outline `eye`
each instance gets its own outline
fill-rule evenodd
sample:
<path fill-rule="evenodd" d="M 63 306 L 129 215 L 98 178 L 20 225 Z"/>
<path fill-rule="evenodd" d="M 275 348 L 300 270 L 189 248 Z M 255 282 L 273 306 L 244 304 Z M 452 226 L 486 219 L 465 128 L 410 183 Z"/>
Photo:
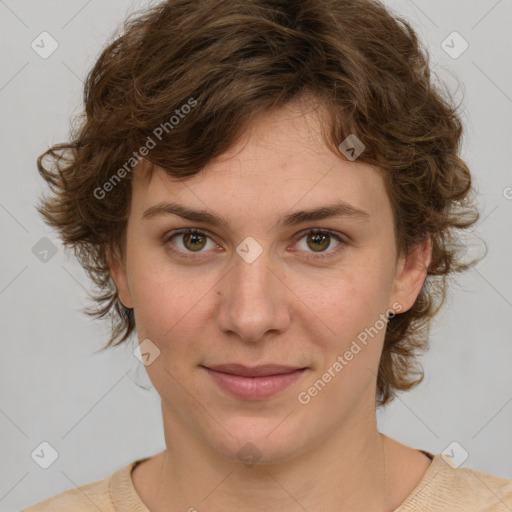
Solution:
<path fill-rule="evenodd" d="M 201 252 L 202 249 L 207 246 L 207 240 L 211 238 L 204 232 L 200 230 L 191 228 L 185 228 L 172 233 L 165 239 L 165 243 L 169 245 L 171 252 L 176 253 L 185 258 L 194 258 L 194 256 L 189 256 L 187 253 Z M 184 249 L 180 248 L 178 250 L 174 249 L 170 243 L 168 243 L 175 238 L 182 241 Z M 215 243 L 211 242 L 214 247 L 216 247 Z"/>
<path fill-rule="evenodd" d="M 312 256 L 305 256 L 309 258 L 320 258 L 332 256 L 338 253 L 346 247 L 342 237 L 329 230 L 315 229 L 311 229 L 301 234 L 297 244 L 304 238 L 306 241 L 304 246 L 306 247 L 305 252 L 309 252 L 306 248 L 314 248 Z M 327 251 L 327 250 L 331 245 L 332 238 L 336 240 L 338 244 L 333 250 Z M 327 252 L 327 254 L 322 254 Z"/>
<path fill-rule="evenodd" d="M 218 247 L 205 232 L 194 228 L 187 228 L 175 231 L 165 238 L 164 243 L 168 246 L 170 251 L 181 257 L 192 259 L 196 257 L 193 253 L 208 252 L 202 250 L 208 246 L 208 240 L 211 244 L 210 250 Z M 299 246 L 302 239 L 306 239 L 305 245 L 303 244 L 304 249 L 300 250 L 313 253 L 305 258 L 320 258 L 332 256 L 338 253 L 345 248 L 345 243 L 342 237 L 335 233 L 324 229 L 311 229 L 299 234 L 298 241 L 294 243 Z M 331 245 L 332 238 L 336 240 L 339 244 L 332 250 L 327 250 Z M 175 238 L 182 243 L 182 247 L 171 241 Z M 310 252 L 308 248 L 314 248 Z M 294 253 L 297 249 L 291 249 Z M 176 250 L 175 246 L 179 247 Z"/>

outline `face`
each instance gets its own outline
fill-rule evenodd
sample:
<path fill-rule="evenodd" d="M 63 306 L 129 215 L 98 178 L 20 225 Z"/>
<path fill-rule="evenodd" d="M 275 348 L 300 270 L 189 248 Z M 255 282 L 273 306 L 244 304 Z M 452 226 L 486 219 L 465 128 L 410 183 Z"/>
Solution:
<path fill-rule="evenodd" d="M 396 255 L 391 206 L 378 168 L 331 153 L 321 135 L 322 112 L 290 105 L 257 118 L 237 145 L 187 181 L 170 178 L 160 167 L 151 174 L 135 174 L 124 256 L 112 261 L 111 270 L 124 306 L 134 308 L 139 342 L 151 343 L 153 354 L 146 370 L 161 399 L 166 430 L 184 442 L 192 442 L 228 459 L 240 457 L 239 450 L 250 442 L 263 462 L 278 462 L 309 450 L 322 440 L 352 426 L 354 432 L 363 432 L 375 410 L 376 377 L 384 339 L 386 314 L 404 312 L 412 306 L 424 281 L 431 246 L 424 246 L 406 259 Z M 264 365 L 284 365 L 301 371 L 264 378 L 234 377 L 207 368 L 234 363 L 252 368 Z M 226 224 L 206 218 L 183 218 L 165 202 L 220 217 Z M 347 208 L 331 216 L 288 215 L 327 207 L 343 202 Z M 182 233 L 185 228 L 195 229 L 195 233 Z"/>

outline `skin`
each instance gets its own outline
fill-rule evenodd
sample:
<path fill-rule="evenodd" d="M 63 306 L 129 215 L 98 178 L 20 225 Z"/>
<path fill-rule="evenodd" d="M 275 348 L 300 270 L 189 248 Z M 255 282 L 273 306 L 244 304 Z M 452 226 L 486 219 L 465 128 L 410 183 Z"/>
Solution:
<path fill-rule="evenodd" d="M 186 180 L 172 179 L 159 167 L 151 173 L 136 168 L 124 253 L 111 256 L 111 271 L 123 305 L 134 309 L 139 341 L 150 339 L 162 353 L 145 369 L 161 399 L 166 449 L 138 466 L 131 474 L 136 491 L 151 512 L 187 510 L 232 511 L 388 511 L 396 509 L 422 478 L 431 461 L 424 454 L 378 433 L 375 406 L 376 377 L 386 329 L 381 330 L 306 406 L 297 401 L 299 392 L 308 390 L 366 328 L 375 325 L 380 315 L 395 308 L 403 312 L 411 308 L 423 284 L 432 251 L 428 240 L 406 258 L 396 255 L 391 207 L 379 169 L 356 160 L 350 161 L 328 149 L 321 134 L 324 110 L 297 102 L 259 116 L 231 150 L 207 165 L 200 174 Z M 254 366 L 268 362 L 308 368 L 298 381 L 276 395 L 263 400 L 239 400 L 221 390 L 202 367 L 232 362 Z M 329 204 L 341 199 L 370 214 L 369 220 L 335 217 L 285 227 L 276 225 L 279 215 Z M 230 223 L 231 229 L 186 220 L 169 214 L 142 220 L 143 211 L 165 200 L 223 215 Z M 251 264 L 238 255 L 236 248 L 249 236 L 255 239 L 263 251 Z M 237 452 L 250 441 L 262 455 L 255 466 L 244 465 L 237 457 Z M 301 232 L 310 229 L 329 229 L 342 237 L 343 243 L 330 236 L 324 245 Z M 206 237 L 194 242 L 181 235 L 168 239 L 172 231 L 189 227 L 201 229 Z M 170 247 L 196 258 L 191 260 L 170 251 Z"/>

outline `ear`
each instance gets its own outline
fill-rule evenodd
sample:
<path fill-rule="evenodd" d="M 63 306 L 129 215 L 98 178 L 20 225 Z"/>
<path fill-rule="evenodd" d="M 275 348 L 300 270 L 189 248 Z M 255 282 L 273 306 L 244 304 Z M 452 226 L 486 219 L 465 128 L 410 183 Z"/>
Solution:
<path fill-rule="evenodd" d="M 396 313 L 402 313 L 408 310 L 413 306 L 426 278 L 428 267 L 430 264 L 432 256 L 432 244 L 429 236 L 425 241 L 415 246 L 408 256 L 399 258 L 396 271 L 392 299 L 392 303 L 400 303 L 401 309 Z M 390 305 L 390 309 L 395 309 Z"/>
<path fill-rule="evenodd" d="M 117 288 L 119 300 L 127 308 L 133 308 L 133 305 L 129 289 L 125 262 L 123 257 L 119 254 L 118 250 L 112 249 L 109 252 L 109 267 L 111 276 Z"/>

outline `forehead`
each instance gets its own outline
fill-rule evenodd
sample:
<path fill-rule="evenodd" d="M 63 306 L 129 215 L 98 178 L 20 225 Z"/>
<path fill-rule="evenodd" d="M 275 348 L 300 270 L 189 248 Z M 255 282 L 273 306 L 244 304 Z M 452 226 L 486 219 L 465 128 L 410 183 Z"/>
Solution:
<path fill-rule="evenodd" d="M 180 179 L 170 176 L 163 168 L 156 166 L 138 174 L 133 182 L 132 212 L 140 218 L 147 209 L 166 201 L 221 213 L 224 218 L 253 218 L 274 220 L 284 212 L 308 209 L 343 200 L 355 209 L 364 210 L 377 220 L 391 213 L 390 206 L 381 171 L 373 166 L 362 162 L 346 160 L 341 154 L 334 154 L 323 138 L 324 118 L 318 108 L 308 110 L 301 106 L 288 106 L 262 115 L 251 123 L 238 142 L 222 155 L 209 162 L 198 174 L 186 179 Z"/>

